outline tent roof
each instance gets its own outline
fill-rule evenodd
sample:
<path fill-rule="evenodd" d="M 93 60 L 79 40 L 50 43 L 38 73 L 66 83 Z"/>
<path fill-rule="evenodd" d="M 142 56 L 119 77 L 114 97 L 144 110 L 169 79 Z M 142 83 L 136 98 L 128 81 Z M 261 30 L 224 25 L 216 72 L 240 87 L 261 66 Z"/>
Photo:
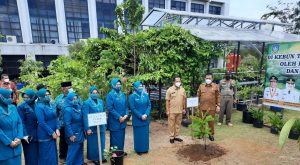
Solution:
<path fill-rule="evenodd" d="M 298 35 L 277 31 L 274 31 L 275 27 L 279 27 L 284 28 L 292 26 L 292 24 L 283 23 L 274 21 L 255 19 L 241 18 L 228 16 L 207 14 L 197 13 L 191 12 L 162 9 L 154 8 L 149 13 L 144 19 L 141 24 L 143 26 L 157 27 L 162 26 L 166 24 L 175 24 L 180 26 L 186 29 L 191 31 L 192 34 L 198 37 L 206 40 L 217 41 L 236 41 L 271 42 L 281 42 L 300 41 L 300 36 Z"/>

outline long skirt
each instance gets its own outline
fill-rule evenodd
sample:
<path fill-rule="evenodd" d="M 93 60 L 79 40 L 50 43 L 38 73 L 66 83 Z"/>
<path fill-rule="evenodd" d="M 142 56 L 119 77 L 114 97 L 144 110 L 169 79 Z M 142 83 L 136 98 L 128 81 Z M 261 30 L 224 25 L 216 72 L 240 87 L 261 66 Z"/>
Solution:
<path fill-rule="evenodd" d="M 87 136 L 87 159 L 95 161 L 99 161 L 99 154 L 98 143 L 97 132 L 95 132 L 92 134 Z M 101 142 L 101 150 L 102 160 L 104 160 L 104 151 L 106 144 L 105 145 L 106 139 L 105 132 L 100 132 Z"/>
<path fill-rule="evenodd" d="M 83 141 L 82 143 L 78 143 L 70 144 L 68 146 L 68 151 L 66 161 L 66 165 L 82 165 L 84 164 L 83 151 Z"/>
<path fill-rule="evenodd" d="M 149 148 L 149 125 L 144 125 L 146 126 L 135 126 L 133 127 L 134 139 L 134 150 L 137 152 L 142 152 L 140 153 L 147 152 L 148 152 Z"/>
<path fill-rule="evenodd" d="M 23 150 L 24 151 L 25 163 L 27 165 L 37 165 L 38 163 L 38 142 L 34 141 L 33 141 L 28 144 L 27 142 L 22 142 Z"/>
<path fill-rule="evenodd" d="M 124 150 L 125 133 L 125 129 L 120 129 L 122 130 L 114 131 L 110 131 L 110 147 L 114 147 L 116 146 L 118 150 Z"/>
<path fill-rule="evenodd" d="M 39 142 L 39 151 L 38 164 L 41 165 L 57 165 L 58 163 L 57 151 L 56 140 L 49 140 L 51 141 L 47 141 Z"/>
<path fill-rule="evenodd" d="M 0 160 L 0 165 L 21 165 L 21 155 L 18 155 L 16 156 L 6 160 Z"/>

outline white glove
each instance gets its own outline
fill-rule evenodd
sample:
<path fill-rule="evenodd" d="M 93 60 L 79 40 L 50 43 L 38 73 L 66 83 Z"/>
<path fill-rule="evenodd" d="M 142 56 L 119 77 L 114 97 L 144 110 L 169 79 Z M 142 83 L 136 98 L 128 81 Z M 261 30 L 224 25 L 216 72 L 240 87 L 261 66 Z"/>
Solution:
<path fill-rule="evenodd" d="M 23 139 L 24 140 L 29 144 L 29 136 L 24 136 Z"/>

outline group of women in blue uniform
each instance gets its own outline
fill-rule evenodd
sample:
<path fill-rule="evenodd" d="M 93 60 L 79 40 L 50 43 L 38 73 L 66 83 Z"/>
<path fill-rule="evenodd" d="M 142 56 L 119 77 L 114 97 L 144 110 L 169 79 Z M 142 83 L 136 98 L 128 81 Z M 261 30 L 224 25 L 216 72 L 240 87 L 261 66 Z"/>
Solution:
<path fill-rule="evenodd" d="M 19 104 L 17 108 L 12 104 L 11 91 L 0 88 L 0 165 L 21 165 L 22 143 L 24 154 L 25 164 L 32 165 L 57 165 L 58 163 L 56 139 L 60 137 L 60 125 L 55 106 L 51 100 L 51 92 L 45 88 L 40 89 L 36 92 L 30 89 L 25 90 L 22 95 L 24 101 Z M 124 150 L 125 132 L 126 122 L 129 115 L 127 103 L 129 102 L 129 106 L 132 112 L 132 121 L 134 136 L 134 150 L 140 155 L 149 151 L 149 119 L 151 107 L 149 96 L 145 93 L 141 82 L 133 83 L 134 91 L 129 97 L 129 101 L 126 101 L 126 96 L 121 90 L 121 83 L 120 79 L 116 78 L 111 81 L 112 90 L 106 95 L 106 108 L 108 112 L 107 127 L 110 132 L 110 147 L 117 147 L 118 150 Z M 89 98 L 80 105 L 80 97 L 74 92 L 69 92 L 65 98 L 63 118 L 65 138 L 68 146 L 66 165 L 80 165 L 84 164 L 83 152 L 84 140 L 87 139 L 87 158 L 97 164 L 99 163 L 99 157 L 97 135 L 97 130 L 96 126 L 90 127 L 88 124 L 88 114 L 92 113 L 105 112 L 104 102 L 99 97 L 99 91 L 95 86 L 91 86 L 89 92 Z M 106 126 L 101 124 L 100 129 L 102 157 L 103 162 L 106 162 L 104 155 Z"/>

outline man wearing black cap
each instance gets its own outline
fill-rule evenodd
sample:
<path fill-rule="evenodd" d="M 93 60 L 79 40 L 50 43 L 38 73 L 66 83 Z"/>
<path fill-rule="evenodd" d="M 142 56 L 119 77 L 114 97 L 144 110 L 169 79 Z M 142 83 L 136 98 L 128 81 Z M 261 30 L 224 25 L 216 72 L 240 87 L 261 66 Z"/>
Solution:
<path fill-rule="evenodd" d="M 277 101 L 282 100 L 282 92 L 278 87 L 277 89 L 277 84 L 278 78 L 276 76 L 272 76 L 269 78 L 270 84 L 270 86 L 266 88 L 265 87 L 264 94 L 264 99 L 276 100 Z"/>
<path fill-rule="evenodd" d="M 64 104 L 66 97 L 69 92 L 73 92 L 72 85 L 73 84 L 69 81 L 67 82 L 63 82 L 61 83 L 62 91 L 63 93 L 56 97 L 55 102 L 55 104 L 58 117 L 59 115 L 60 131 L 61 133 L 59 145 L 59 157 L 60 159 L 64 159 L 67 157 L 68 145 L 66 142 L 65 137 L 64 125 L 63 121 L 64 109 Z M 79 101 L 79 102 L 82 106 L 82 103 L 80 97 L 78 97 Z"/>
<path fill-rule="evenodd" d="M 300 95 L 298 91 L 295 90 L 295 79 L 290 78 L 286 80 L 286 89 L 284 89 L 283 94 L 283 101 L 293 103 L 299 103 L 299 95 Z"/>

